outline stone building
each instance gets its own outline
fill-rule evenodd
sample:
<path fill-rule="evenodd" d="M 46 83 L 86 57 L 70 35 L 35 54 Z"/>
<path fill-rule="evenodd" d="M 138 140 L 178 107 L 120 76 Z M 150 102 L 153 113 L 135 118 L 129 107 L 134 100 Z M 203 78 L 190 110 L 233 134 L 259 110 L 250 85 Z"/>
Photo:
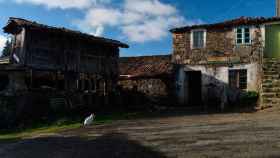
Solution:
<path fill-rule="evenodd" d="M 276 89 L 280 87 L 278 65 L 280 54 L 279 36 L 280 30 L 280 18 L 276 17 L 268 18 L 258 17 L 254 18 L 248 17 L 242 17 L 237 19 L 211 24 L 195 25 L 172 29 L 173 39 L 173 48 L 172 61 L 176 66 L 176 95 L 180 104 L 191 106 L 198 106 L 202 105 L 209 106 L 218 104 L 222 108 L 236 101 L 243 92 L 254 91 L 259 93 L 261 102 L 263 106 L 272 106 L 280 103 L 278 98 L 280 95 L 280 91 Z"/>
<path fill-rule="evenodd" d="M 133 91 L 144 94 L 145 96 L 150 97 L 156 98 L 169 97 L 172 93 L 172 72 L 171 55 L 161 55 L 157 56 L 152 56 L 130 57 L 124 57 L 120 58 L 119 66 L 120 76 L 119 84 L 123 90 Z"/>

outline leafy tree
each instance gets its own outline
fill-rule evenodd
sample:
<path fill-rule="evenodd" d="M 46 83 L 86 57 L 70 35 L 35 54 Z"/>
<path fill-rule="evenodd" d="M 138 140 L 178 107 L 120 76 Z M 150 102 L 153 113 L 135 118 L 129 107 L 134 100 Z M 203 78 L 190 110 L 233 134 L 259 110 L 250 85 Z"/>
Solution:
<path fill-rule="evenodd" d="M 10 55 L 12 46 L 12 42 L 9 40 L 7 40 L 4 47 L 2 51 L 2 56 L 0 57 L 6 57 Z"/>

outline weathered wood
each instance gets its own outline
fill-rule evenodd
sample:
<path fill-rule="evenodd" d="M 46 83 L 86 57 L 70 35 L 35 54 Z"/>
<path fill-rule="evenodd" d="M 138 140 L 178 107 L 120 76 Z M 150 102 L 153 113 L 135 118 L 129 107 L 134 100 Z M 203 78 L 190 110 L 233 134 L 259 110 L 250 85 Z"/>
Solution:
<path fill-rule="evenodd" d="M 105 80 L 111 80 L 118 77 L 118 69 L 119 47 L 128 47 L 128 46 L 118 41 L 102 38 L 100 38 L 68 30 L 51 27 L 47 27 L 44 25 L 40 25 L 21 19 L 12 18 L 4 29 L 7 33 L 11 33 L 14 37 L 12 44 L 12 54 L 10 57 L 11 64 L 6 67 L 1 65 L 0 69 L 6 70 L 9 68 L 12 72 L 16 71 L 20 68 L 24 68 L 23 71 L 26 70 L 26 79 L 27 77 L 31 88 L 38 88 L 43 87 L 47 89 L 54 89 L 72 91 L 82 90 L 83 91 L 88 90 L 89 92 L 98 91 L 100 95 L 106 95 L 108 90 L 114 89 L 117 86 L 108 87 Z"/>

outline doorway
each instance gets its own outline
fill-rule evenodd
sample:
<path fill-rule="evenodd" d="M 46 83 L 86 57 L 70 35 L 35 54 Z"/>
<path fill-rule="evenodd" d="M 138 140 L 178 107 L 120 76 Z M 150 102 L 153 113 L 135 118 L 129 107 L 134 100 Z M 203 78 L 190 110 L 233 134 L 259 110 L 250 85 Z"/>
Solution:
<path fill-rule="evenodd" d="M 196 107 L 201 106 L 202 92 L 202 75 L 201 71 L 189 71 L 185 72 L 185 103 L 188 105 L 186 106 Z"/>

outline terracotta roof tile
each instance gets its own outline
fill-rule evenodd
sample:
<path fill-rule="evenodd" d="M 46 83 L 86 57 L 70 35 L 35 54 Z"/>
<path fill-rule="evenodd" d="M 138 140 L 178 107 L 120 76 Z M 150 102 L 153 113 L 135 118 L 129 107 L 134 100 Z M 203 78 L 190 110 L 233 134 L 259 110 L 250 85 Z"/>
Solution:
<path fill-rule="evenodd" d="M 124 57 L 120 58 L 119 67 L 120 70 L 120 74 L 122 78 L 133 78 L 150 77 L 167 76 L 171 74 L 172 72 L 171 55 L 161 55 L 159 56 L 152 56 L 132 57 Z"/>
<path fill-rule="evenodd" d="M 247 25 L 256 25 L 273 22 L 280 22 L 280 17 L 272 17 L 268 18 L 262 17 L 241 17 L 239 18 L 218 23 L 209 24 L 195 25 L 182 27 L 176 28 L 169 30 L 173 33 L 180 33 L 189 31 L 192 29 L 217 29 L 230 28 L 238 26 Z"/>

